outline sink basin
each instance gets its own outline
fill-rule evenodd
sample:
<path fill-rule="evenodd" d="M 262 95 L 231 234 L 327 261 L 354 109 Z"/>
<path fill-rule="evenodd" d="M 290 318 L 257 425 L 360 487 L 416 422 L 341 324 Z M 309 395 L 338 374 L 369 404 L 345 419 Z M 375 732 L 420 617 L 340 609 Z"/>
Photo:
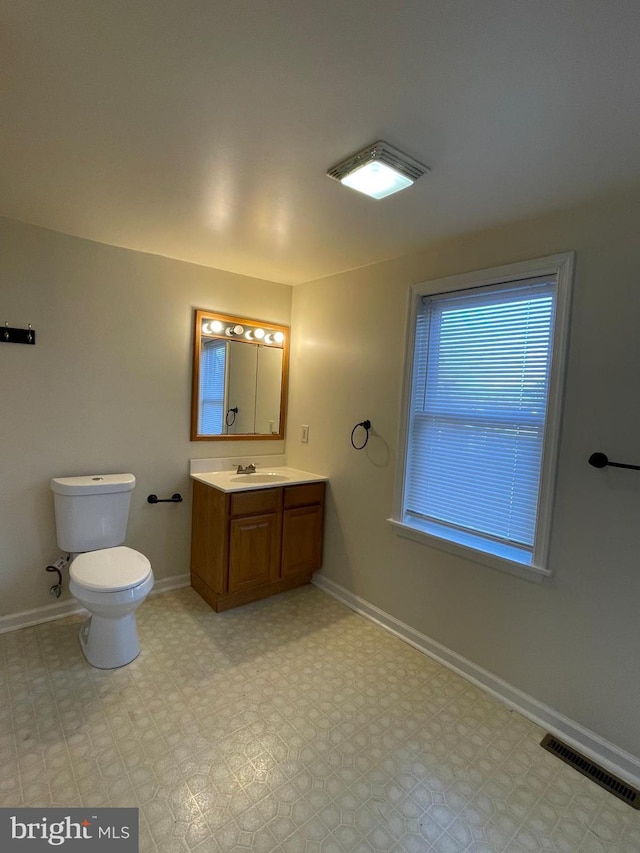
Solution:
<path fill-rule="evenodd" d="M 230 477 L 230 481 L 237 483 L 259 483 L 268 484 L 278 482 L 284 482 L 289 480 L 290 478 L 284 475 L 274 472 L 261 472 L 259 473 L 242 474 Z"/>
<path fill-rule="evenodd" d="M 211 460 L 192 460 L 192 464 L 197 463 L 199 467 L 208 464 L 212 466 L 211 470 L 191 471 L 191 478 L 226 493 L 242 492 L 254 489 L 265 489 L 277 487 L 319 482 L 326 481 L 326 477 L 283 465 L 279 465 L 277 460 L 265 460 L 261 462 L 258 456 L 258 468 L 255 472 L 246 474 L 238 474 L 236 469 L 239 462 L 247 465 L 247 459 Z M 231 463 L 234 467 L 227 467 Z"/>

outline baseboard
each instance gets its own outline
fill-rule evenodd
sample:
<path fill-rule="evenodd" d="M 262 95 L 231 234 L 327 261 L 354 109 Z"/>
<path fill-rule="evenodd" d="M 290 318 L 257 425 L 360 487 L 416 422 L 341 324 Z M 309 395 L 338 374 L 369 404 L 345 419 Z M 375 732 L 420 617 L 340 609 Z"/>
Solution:
<path fill-rule="evenodd" d="M 28 627 L 73 615 L 86 613 L 85 609 L 79 606 L 75 599 L 71 598 L 62 602 L 58 602 L 38 608 L 0 617 L 0 634 Z M 154 595 L 190 585 L 190 577 L 188 573 L 167 578 L 156 579 L 151 595 Z"/>
<path fill-rule="evenodd" d="M 529 719 L 545 730 L 550 732 L 636 787 L 640 786 L 640 759 L 616 746 L 593 732 L 465 658 L 325 577 L 315 574 L 312 583 L 358 613 L 368 618 L 420 651 L 437 661 Z"/>
<path fill-rule="evenodd" d="M 73 598 L 64 601 L 9 615 L 0 617 L 0 634 L 9 632 L 85 612 L 85 611 Z"/>
<path fill-rule="evenodd" d="M 189 573 L 185 573 L 167 578 L 160 579 L 156 579 L 154 585 L 151 595 L 162 593 L 175 589 L 182 588 L 190 586 L 191 582 Z"/>

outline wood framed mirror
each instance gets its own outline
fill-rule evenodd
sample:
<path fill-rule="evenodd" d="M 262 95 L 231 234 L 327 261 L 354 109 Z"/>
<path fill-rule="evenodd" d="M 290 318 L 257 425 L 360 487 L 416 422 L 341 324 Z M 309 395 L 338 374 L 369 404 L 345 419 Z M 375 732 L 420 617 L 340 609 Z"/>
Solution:
<path fill-rule="evenodd" d="M 238 317 L 196 309 L 194 323 L 192 383 L 191 441 L 240 440 L 284 440 L 289 358 L 289 327 L 254 319 Z"/>

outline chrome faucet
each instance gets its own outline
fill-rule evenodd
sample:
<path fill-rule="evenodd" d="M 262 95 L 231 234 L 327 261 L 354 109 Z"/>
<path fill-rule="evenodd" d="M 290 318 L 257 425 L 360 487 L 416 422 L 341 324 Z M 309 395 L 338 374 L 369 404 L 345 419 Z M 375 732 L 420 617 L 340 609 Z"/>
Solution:
<path fill-rule="evenodd" d="M 236 473 L 239 474 L 248 474 L 255 473 L 256 469 L 255 463 L 251 463 L 246 466 L 238 465 Z"/>

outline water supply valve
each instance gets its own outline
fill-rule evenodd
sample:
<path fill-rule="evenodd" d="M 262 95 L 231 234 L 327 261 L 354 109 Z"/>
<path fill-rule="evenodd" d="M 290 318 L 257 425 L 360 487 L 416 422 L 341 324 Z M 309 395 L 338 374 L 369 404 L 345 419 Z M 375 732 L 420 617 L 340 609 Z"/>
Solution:
<path fill-rule="evenodd" d="M 60 598 L 63 589 L 62 578 L 62 571 L 68 562 L 68 558 L 59 557 L 54 563 L 47 566 L 46 569 L 47 572 L 53 572 L 57 573 L 58 579 L 58 583 L 50 587 L 50 595 Z"/>

